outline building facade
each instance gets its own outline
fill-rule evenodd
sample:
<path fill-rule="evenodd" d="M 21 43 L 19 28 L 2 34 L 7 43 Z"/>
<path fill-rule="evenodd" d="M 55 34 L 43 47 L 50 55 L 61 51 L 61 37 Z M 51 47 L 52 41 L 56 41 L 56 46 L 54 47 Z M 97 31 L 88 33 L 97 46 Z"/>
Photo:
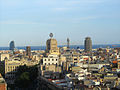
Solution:
<path fill-rule="evenodd" d="M 9 49 L 13 51 L 14 51 L 15 47 L 15 45 L 14 41 L 11 41 L 10 44 Z"/>
<path fill-rule="evenodd" d="M 6 58 L 5 63 L 5 76 L 6 82 L 10 84 L 14 84 L 14 81 L 16 76 L 15 75 L 20 65 L 21 66 L 25 65 L 29 66 L 33 66 L 39 63 L 39 61 L 29 61 L 24 59 L 18 60 L 7 60 Z"/>
<path fill-rule="evenodd" d="M 0 75 L 0 90 L 7 90 L 7 84 L 1 74 Z"/>
<path fill-rule="evenodd" d="M 90 52 L 88 51 L 92 51 L 92 41 L 90 37 L 86 37 L 85 40 L 84 45 L 85 51 Z"/>
<path fill-rule="evenodd" d="M 43 57 L 43 65 L 58 65 L 59 63 L 59 57 L 56 55 L 50 55 L 47 57 Z"/>
<path fill-rule="evenodd" d="M 9 54 L 5 53 L 1 53 L 0 56 L 0 61 L 4 61 L 5 59 L 9 59 L 10 58 Z"/>
<path fill-rule="evenodd" d="M 71 39 L 67 38 L 67 46 L 68 50 L 70 47 L 70 40 Z"/>
<path fill-rule="evenodd" d="M 31 48 L 32 47 L 28 46 L 26 48 L 26 55 L 30 57 L 31 55 Z"/>
<path fill-rule="evenodd" d="M 46 45 L 46 53 L 50 54 L 54 54 L 59 55 L 59 48 L 57 46 L 57 40 L 52 38 L 51 36 L 51 38 L 47 40 Z"/>

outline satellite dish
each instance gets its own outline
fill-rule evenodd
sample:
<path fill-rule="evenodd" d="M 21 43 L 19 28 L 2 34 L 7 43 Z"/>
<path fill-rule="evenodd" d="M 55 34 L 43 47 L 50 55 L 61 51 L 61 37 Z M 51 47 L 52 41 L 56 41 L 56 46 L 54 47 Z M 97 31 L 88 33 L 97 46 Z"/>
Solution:
<path fill-rule="evenodd" d="M 50 33 L 49 37 L 50 35 L 51 39 L 53 37 L 53 33 Z"/>

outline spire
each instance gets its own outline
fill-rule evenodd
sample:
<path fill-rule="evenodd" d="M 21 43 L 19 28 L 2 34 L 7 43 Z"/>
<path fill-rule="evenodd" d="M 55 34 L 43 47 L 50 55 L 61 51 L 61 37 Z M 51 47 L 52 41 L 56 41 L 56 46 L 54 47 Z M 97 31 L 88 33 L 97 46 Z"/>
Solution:
<path fill-rule="evenodd" d="M 69 50 L 69 46 L 70 42 L 69 38 L 67 38 L 67 47 Z"/>

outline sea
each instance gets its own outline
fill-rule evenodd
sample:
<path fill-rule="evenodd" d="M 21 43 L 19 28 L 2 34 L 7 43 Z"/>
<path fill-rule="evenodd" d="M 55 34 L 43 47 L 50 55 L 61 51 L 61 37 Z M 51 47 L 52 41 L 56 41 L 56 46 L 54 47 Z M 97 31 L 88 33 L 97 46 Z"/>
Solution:
<path fill-rule="evenodd" d="M 106 45 L 92 45 L 93 50 L 94 49 L 99 48 L 108 48 L 106 47 L 113 48 L 120 48 L 120 44 L 110 44 Z M 31 46 L 31 50 L 45 50 L 46 48 L 46 46 Z M 70 48 L 73 49 L 84 49 L 84 45 L 70 45 Z M 24 49 L 25 51 L 26 47 L 27 46 L 20 46 L 15 48 L 19 50 L 20 49 Z M 9 47 L 0 47 L 0 50 L 9 50 Z M 57 47 L 65 47 L 67 45 L 60 45 Z"/>

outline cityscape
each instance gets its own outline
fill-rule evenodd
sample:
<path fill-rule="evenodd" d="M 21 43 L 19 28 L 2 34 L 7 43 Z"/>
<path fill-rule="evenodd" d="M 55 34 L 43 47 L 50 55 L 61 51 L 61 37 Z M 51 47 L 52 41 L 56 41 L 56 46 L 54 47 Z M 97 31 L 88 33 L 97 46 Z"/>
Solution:
<path fill-rule="evenodd" d="M 0 90 L 120 90 L 120 0 L 0 0 Z"/>
<path fill-rule="evenodd" d="M 84 41 L 84 49 L 77 48 L 75 49 L 71 49 L 70 46 L 70 39 L 68 38 L 66 39 L 66 43 L 67 45 L 63 47 L 58 47 L 57 40 L 54 38 L 53 33 L 50 33 L 49 38 L 46 42 L 46 49 L 44 50 L 31 50 L 31 46 L 26 46 L 26 49 L 16 49 L 14 40 L 13 42 L 12 40 L 9 45 L 9 50 L 1 50 L 0 53 L 0 73 L 1 71 L 0 78 L 0 90 L 119 90 L 120 88 L 120 83 L 119 79 L 120 73 L 120 48 L 112 48 L 108 47 L 104 48 L 99 47 L 101 48 L 92 49 L 92 40 L 90 37 L 86 37 Z"/>

